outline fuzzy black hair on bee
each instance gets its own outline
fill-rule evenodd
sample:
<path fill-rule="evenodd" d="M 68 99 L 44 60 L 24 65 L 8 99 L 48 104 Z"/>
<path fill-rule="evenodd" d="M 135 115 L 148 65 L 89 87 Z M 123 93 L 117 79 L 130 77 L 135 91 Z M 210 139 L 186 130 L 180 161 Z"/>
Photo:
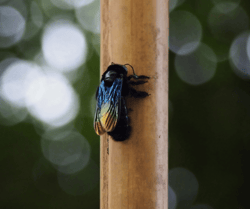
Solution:
<path fill-rule="evenodd" d="M 132 86 L 143 84 L 147 82 L 143 79 L 149 79 L 149 76 L 139 75 L 141 76 L 136 75 L 132 66 L 128 64 L 123 65 L 117 64 L 112 63 L 103 74 L 101 79 L 101 83 L 98 88 L 96 92 L 96 98 L 97 102 L 96 107 L 94 122 L 94 127 L 95 131 L 99 136 L 107 132 L 115 141 L 123 141 L 129 138 L 131 131 L 131 127 L 129 124 L 128 110 L 127 112 L 126 102 L 125 98 L 130 95 L 135 98 L 144 98 L 150 95 L 147 92 L 135 90 Z M 128 72 L 126 65 L 129 65 L 133 70 L 133 75 L 127 76 Z"/>

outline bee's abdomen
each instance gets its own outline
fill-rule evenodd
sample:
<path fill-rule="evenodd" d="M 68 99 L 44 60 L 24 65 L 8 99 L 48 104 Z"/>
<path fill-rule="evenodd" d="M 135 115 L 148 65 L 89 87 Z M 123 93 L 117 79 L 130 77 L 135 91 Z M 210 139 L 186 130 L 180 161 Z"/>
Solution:
<path fill-rule="evenodd" d="M 119 119 L 116 125 L 116 127 L 112 132 L 108 132 L 109 135 L 116 141 L 123 141 L 129 138 L 131 131 L 131 126 L 129 124 L 129 119 L 125 102 L 124 98 L 122 96 L 122 100 L 121 111 Z"/>

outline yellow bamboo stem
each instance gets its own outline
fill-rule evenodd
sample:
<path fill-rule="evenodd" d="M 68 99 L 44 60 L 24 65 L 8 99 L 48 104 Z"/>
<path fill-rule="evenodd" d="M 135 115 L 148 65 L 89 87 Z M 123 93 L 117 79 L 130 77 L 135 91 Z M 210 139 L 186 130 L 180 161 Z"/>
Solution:
<path fill-rule="evenodd" d="M 163 209 L 168 209 L 168 32 L 169 25 L 168 14 L 168 0 L 101 0 L 101 75 L 112 62 L 120 64 L 130 63 L 134 68 L 137 75 L 146 75 L 151 77 L 149 83 L 136 87 L 136 89 L 146 91 L 151 95 L 144 99 L 139 99 L 127 98 L 127 107 L 134 110 L 128 114 L 131 120 L 132 132 L 131 136 L 127 141 L 121 142 L 116 142 L 110 138 L 108 143 L 107 135 L 101 136 L 101 198 L 100 209 L 152 209 L 156 208 Z M 106 152 L 109 145 L 109 154 Z"/>

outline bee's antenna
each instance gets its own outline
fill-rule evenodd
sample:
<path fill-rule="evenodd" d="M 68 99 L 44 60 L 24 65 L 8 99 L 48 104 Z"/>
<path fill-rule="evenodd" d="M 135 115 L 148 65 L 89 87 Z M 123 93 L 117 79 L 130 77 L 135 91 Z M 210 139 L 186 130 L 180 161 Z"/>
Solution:
<path fill-rule="evenodd" d="M 128 65 L 132 68 L 134 75 L 136 75 L 133 67 L 129 64 L 125 64 L 123 65 Z"/>

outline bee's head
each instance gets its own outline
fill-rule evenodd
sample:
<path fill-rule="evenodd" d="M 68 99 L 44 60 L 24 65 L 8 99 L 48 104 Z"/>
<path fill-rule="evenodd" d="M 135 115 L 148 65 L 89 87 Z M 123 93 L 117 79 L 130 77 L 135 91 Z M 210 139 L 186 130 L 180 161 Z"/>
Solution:
<path fill-rule="evenodd" d="M 122 78 L 126 76 L 127 76 L 127 72 L 128 72 L 126 67 L 124 65 L 114 64 L 112 63 L 105 72 L 102 76 L 102 79 L 100 80 L 104 80 L 107 83 L 113 83 L 116 78 Z"/>

